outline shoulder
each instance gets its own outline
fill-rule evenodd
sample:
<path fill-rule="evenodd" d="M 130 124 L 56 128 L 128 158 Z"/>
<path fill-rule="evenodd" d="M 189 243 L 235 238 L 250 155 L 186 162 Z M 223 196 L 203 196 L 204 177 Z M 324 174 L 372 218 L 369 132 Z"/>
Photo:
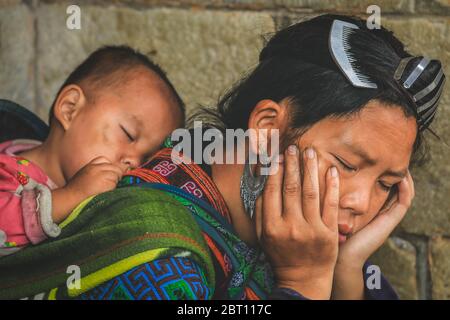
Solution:
<path fill-rule="evenodd" d="M 22 185 L 22 183 L 20 183 L 21 177 L 19 168 L 19 164 L 17 163 L 17 159 L 13 156 L 8 155 L 4 154 L 0 154 L 0 190 L 5 191 L 10 191 L 14 192 L 18 187 Z M 23 180 L 24 184 L 26 184 L 25 177 Z"/>
<path fill-rule="evenodd" d="M 39 167 L 28 160 L 22 157 L 18 156 L 14 156 L 0 153 L 0 180 L 4 188 L 6 183 L 16 187 L 20 185 L 25 185 L 29 182 L 30 178 L 40 184 L 47 185 L 49 184 L 49 178 Z"/>

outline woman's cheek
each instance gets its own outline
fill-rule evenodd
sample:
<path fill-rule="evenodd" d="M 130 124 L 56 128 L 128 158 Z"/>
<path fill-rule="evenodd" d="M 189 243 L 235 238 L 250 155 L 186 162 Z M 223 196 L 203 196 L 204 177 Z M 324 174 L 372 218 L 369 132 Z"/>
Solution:
<path fill-rule="evenodd" d="M 363 215 L 355 217 L 354 225 L 354 229 L 353 232 L 355 233 L 359 231 L 369 224 L 369 222 L 375 217 L 370 217 L 367 215 Z"/>

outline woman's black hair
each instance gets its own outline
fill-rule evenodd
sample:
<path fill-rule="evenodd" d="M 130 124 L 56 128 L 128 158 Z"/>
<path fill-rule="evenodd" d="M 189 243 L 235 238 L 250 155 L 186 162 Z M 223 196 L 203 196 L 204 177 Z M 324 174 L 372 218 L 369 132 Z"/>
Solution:
<path fill-rule="evenodd" d="M 357 113 L 370 101 L 375 99 L 388 106 L 400 106 L 407 116 L 416 116 L 414 105 L 393 77 L 395 71 L 401 59 L 411 55 L 404 49 L 404 45 L 388 30 L 383 27 L 379 29 L 368 29 L 365 20 L 359 18 L 340 15 L 326 14 L 290 26 L 276 33 L 266 44 L 259 55 L 259 63 L 254 70 L 236 84 L 219 101 L 217 109 L 201 108 L 190 117 L 190 124 L 194 120 L 205 120 L 218 129 L 247 129 L 249 115 L 260 100 L 268 99 L 278 102 L 288 99 L 290 108 L 289 112 L 290 120 L 291 134 L 283 138 L 282 148 L 317 122 L 327 117 L 342 117 Z M 377 89 L 356 88 L 345 77 L 332 59 L 328 45 L 328 40 L 331 24 L 336 19 L 355 23 L 359 28 L 350 38 L 351 51 L 355 59 L 359 71 L 378 85 Z M 428 147 L 424 144 L 423 133 L 419 131 L 414 144 L 410 166 L 421 166 L 429 160 Z M 428 83 L 423 79 L 432 79 L 441 66 L 438 60 L 431 60 L 432 65 L 415 85 L 425 87 Z"/>
<path fill-rule="evenodd" d="M 368 30 L 365 20 L 359 18 L 340 15 L 325 14 L 290 26 L 276 33 L 266 44 L 259 55 L 259 63 L 254 70 L 241 80 L 221 98 L 216 109 L 200 108 L 189 120 L 205 120 L 218 129 L 247 129 L 250 114 L 259 101 L 269 99 L 277 102 L 288 101 L 291 133 L 283 137 L 280 146 L 281 150 L 317 122 L 328 117 L 343 117 L 358 113 L 368 102 L 375 99 L 387 106 L 401 107 L 406 117 L 416 117 L 416 108 L 410 98 L 400 87 L 393 76 L 401 58 L 412 56 L 404 49 L 404 45 L 388 30 L 384 28 Z M 359 28 L 350 37 L 350 49 L 359 71 L 377 85 L 377 89 L 356 88 L 348 81 L 333 60 L 329 50 L 328 40 L 332 22 L 337 19 L 356 24 Z M 410 167 L 423 166 L 429 159 L 428 147 L 424 143 L 422 132 L 418 130 L 411 157 Z M 439 61 L 432 59 L 431 64 L 415 85 L 424 88 L 429 84 L 441 67 Z M 393 191 L 389 198 L 389 203 L 397 191 Z M 413 59 L 421 60 L 421 56 Z"/>

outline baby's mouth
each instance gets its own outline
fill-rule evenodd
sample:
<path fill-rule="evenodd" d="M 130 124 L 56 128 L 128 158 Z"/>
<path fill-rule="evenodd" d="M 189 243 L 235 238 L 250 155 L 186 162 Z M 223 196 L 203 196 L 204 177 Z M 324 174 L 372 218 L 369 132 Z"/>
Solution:
<path fill-rule="evenodd" d="M 344 234 L 340 232 L 339 233 L 339 244 L 345 243 L 347 240 L 347 238 L 351 235 L 347 234 Z"/>

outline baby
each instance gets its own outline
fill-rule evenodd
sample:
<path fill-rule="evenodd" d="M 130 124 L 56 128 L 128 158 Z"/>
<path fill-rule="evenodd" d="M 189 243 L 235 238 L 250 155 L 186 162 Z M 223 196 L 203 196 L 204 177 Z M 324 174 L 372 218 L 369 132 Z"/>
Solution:
<path fill-rule="evenodd" d="M 28 245 L 38 243 L 49 237 L 56 237 L 61 232 L 58 224 L 64 220 L 78 204 L 88 197 L 114 189 L 125 172 L 138 166 L 146 159 L 159 149 L 165 137 L 184 123 L 184 106 L 179 96 L 163 71 L 145 56 L 128 47 L 109 46 L 97 50 L 72 72 L 59 91 L 50 111 L 50 133 L 43 143 L 30 140 L 15 140 L 0 144 L 0 257 L 15 252 Z"/>

